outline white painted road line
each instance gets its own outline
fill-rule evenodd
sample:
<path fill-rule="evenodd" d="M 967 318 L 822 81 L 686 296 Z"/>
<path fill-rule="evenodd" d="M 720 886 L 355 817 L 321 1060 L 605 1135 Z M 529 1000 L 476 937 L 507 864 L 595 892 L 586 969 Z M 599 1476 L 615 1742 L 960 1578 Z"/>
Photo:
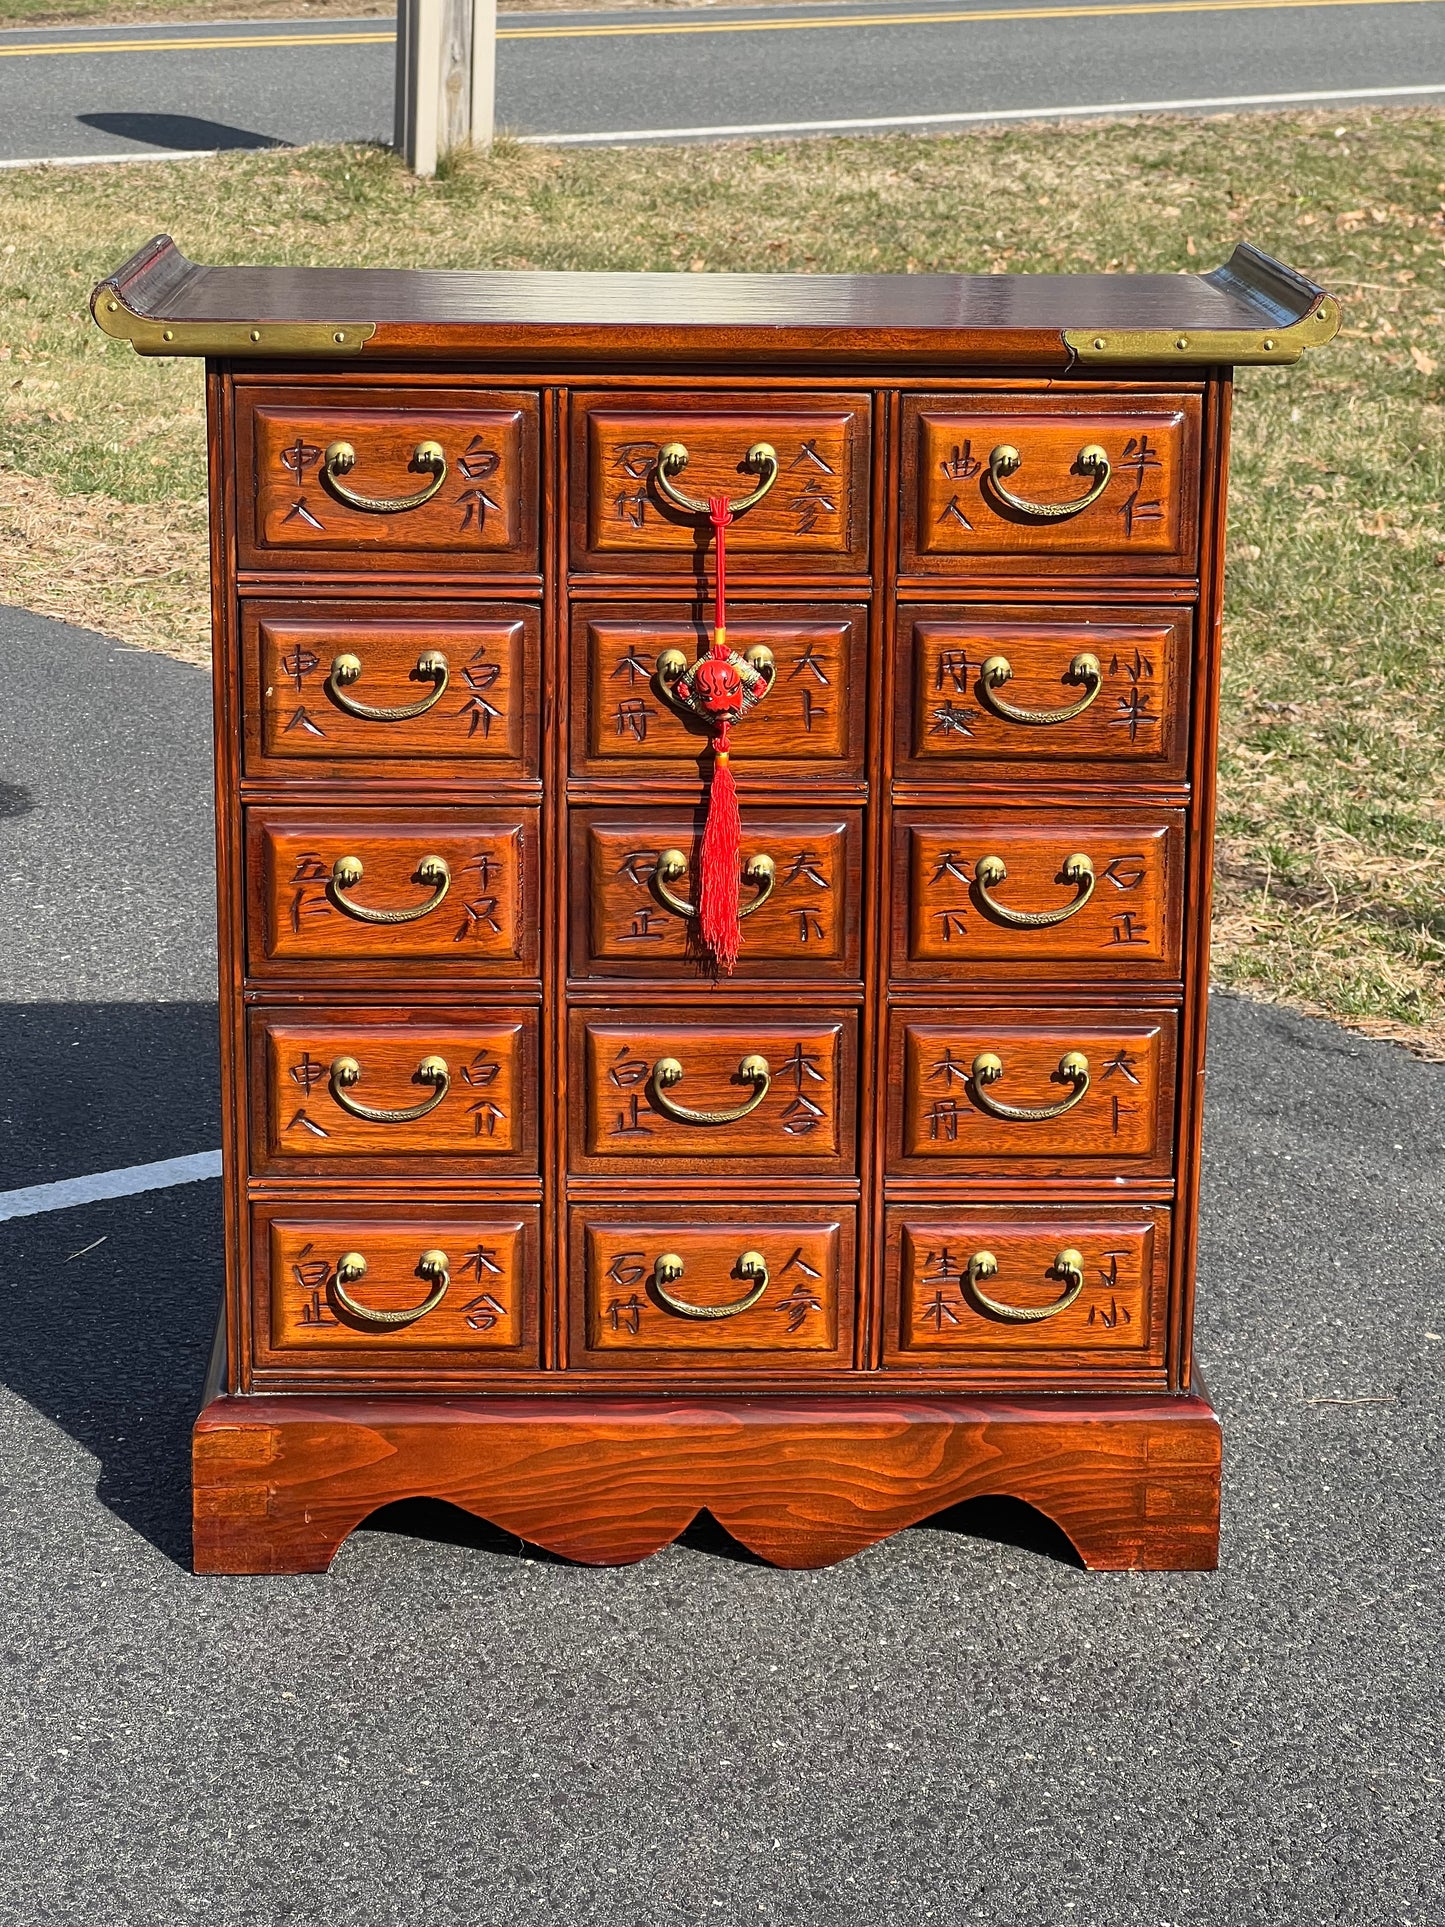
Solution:
<path fill-rule="evenodd" d="M 0 160 L 0 170 L 44 167 L 110 165 L 137 162 L 153 162 L 187 160 L 214 157 L 220 150 L 207 149 L 203 150 L 174 150 L 131 152 L 110 154 L 79 155 Z"/>
<path fill-rule="evenodd" d="M 520 135 L 519 144 L 552 145 L 582 145 L 852 131 L 881 131 L 905 128 L 1026 121 L 1273 106 L 1323 104 L 1445 95 L 1445 82 L 1410 86 L 1310 91 L 995 110 L 865 118 L 621 130 L 591 133 Z"/>
<path fill-rule="evenodd" d="M 216 1150 L 0 1193 L 0 1222 L 221 1176 L 221 1153 Z"/>

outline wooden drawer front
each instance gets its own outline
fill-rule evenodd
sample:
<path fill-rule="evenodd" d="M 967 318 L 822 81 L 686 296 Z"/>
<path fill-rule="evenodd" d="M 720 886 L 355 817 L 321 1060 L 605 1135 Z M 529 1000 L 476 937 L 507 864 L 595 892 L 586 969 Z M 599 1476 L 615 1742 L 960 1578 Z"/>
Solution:
<path fill-rule="evenodd" d="M 739 516 L 727 531 L 728 552 L 741 564 L 740 582 L 747 574 L 867 573 L 868 566 L 870 404 L 867 395 L 736 395 L 695 393 L 627 398 L 582 395 L 573 401 L 574 567 L 613 573 L 696 573 L 700 549 L 713 546 L 705 514 L 685 515 L 658 491 L 655 474 L 659 451 L 668 442 L 686 445 L 690 461 L 672 480 L 689 497 L 702 503 L 715 493 L 738 499 L 756 488 L 760 477 L 741 466 L 751 446 L 771 444 L 779 461 L 778 478 L 762 501 Z"/>
<path fill-rule="evenodd" d="M 329 775 L 415 781 L 430 774 L 448 779 L 535 780 L 538 774 L 539 612 L 516 604 L 482 609 L 406 604 L 276 604 L 243 606 L 245 772 L 254 778 L 307 779 Z M 366 714 L 425 706 L 419 715 Z"/>
<path fill-rule="evenodd" d="M 895 774 L 905 782 L 958 782 L 964 764 L 972 777 L 983 762 L 1002 777 L 1028 781 L 1045 765 L 1051 779 L 1137 775 L 1144 780 L 1170 780 L 1183 776 L 1187 752 L 1188 676 L 1192 616 L 1184 610 L 1093 611 L 1064 609 L 1030 612 L 994 607 L 900 610 L 898 634 L 907 665 L 899 675 Z M 1088 663 L 1075 667 L 1078 658 L 1092 656 L 1099 667 L 1095 678 Z"/>
<path fill-rule="evenodd" d="M 1057 1010 L 1030 1021 L 1014 1010 L 893 1015 L 894 1169 L 919 1174 L 975 1171 L 1005 1178 L 1060 1175 L 1165 1176 L 1171 1168 L 1176 1018 L 1168 1011 L 1114 1021 L 1096 1010 Z M 1082 1096 L 1055 1117 L 1004 1118 L 989 1109 L 990 1102 L 1034 1111 L 1064 1104 L 1081 1088 L 1060 1067 L 1069 1052 L 1086 1057 L 1089 1077 Z M 991 1082 L 974 1075 L 975 1059 L 988 1053 L 1002 1062 L 1002 1074 Z"/>
<path fill-rule="evenodd" d="M 429 959 L 459 975 L 521 976 L 536 973 L 536 810 L 346 810 L 306 812 L 257 808 L 247 812 L 252 970 L 295 975 L 317 962 L 338 963 L 376 975 L 402 961 Z M 434 901 L 436 906 L 399 923 L 371 923 L 342 905 L 346 902 L 371 911 L 415 913 Z M 339 889 L 334 874 L 338 861 L 355 858 L 363 865 L 360 881 Z M 428 865 L 428 858 L 440 858 L 449 881 L 439 903 L 441 873 Z"/>
<path fill-rule="evenodd" d="M 416 1010 L 391 1012 L 328 1008 L 324 1018 L 300 1010 L 252 1013 L 253 1062 L 265 1103 L 256 1116 L 253 1169 L 294 1173 L 431 1171 L 440 1161 L 448 1168 L 512 1174 L 536 1172 L 536 1012 L 528 1011 L 473 1012 Z M 420 1117 L 386 1115 L 421 1109 Z"/>
<path fill-rule="evenodd" d="M 241 567 L 373 567 L 398 557 L 423 556 L 429 571 L 536 573 L 537 569 L 537 400 L 529 394 L 396 387 L 378 407 L 376 389 L 325 390 L 312 403 L 296 404 L 293 391 L 242 388 L 238 390 L 238 476 L 252 480 L 239 488 Z M 442 486 L 417 506 L 380 510 L 348 506 L 343 491 L 377 502 L 404 502 L 427 489 L 434 476 L 415 453 L 427 441 L 441 445 L 448 467 Z M 351 468 L 328 479 L 327 451 L 338 443 L 350 444 L 356 458 Z"/>
<path fill-rule="evenodd" d="M 733 601 L 729 608 L 728 643 L 740 655 L 760 644 L 772 651 L 775 667 L 772 688 L 732 734 L 738 769 L 752 780 L 861 780 L 866 706 L 867 611 L 863 609 L 816 607 L 791 619 L 772 606 L 765 612 Z M 691 662 L 708 651 L 712 630 L 693 610 L 656 612 L 636 605 L 574 612 L 571 770 L 575 776 L 699 778 L 706 770 L 707 730 L 665 698 L 656 677 L 657 658 L 666 650 L 679 649 Z"/>
<path fill-rule="evenodd" d="M 1085 978 L 1178 978 L 1180 967 L 1185 812 L 1116 810 L 1087 815 L 1057 808 L 901 813 L 895 818 L 893 969 L 902 978 L 938 978 L 956 970 L 1013 977 L 1021 971 L 1057 969 Z M 1060 914 L 1063 920 L 1043 925 L 1010 922 L 1010 917 Z"/>
<path fill-rule="evenodd" d="M 854 1153 L 856 1018 L 851 1012 L 807 1016 L 737 1010 L 665 1020 L 654 1005 L 636 1012 L 572 1012 L 573 1061 L 581 1073 L 572 1079 L 574 1170 L 585 1171 L 647 1170 L 664 1163 L 672 1171 L 726 1174 L 731 1170 L 807 1173 L 852 1171 Z M 745 1115 L 713 1123 L 678 1119 L 676 1107 L 710 1113 L 736 1113 L 752 1100 L 760 1086 L 741 1075 L 742 1062 L 756 1055 L 766 1060 L 770 1076 L 765 1097 Z M 656 1067 L 667 1060 L 682 1066 L 682 1078 L 664 1088 Z"/>
<path fill-rule="evenodd" d="M 592 1369 L 724 1370 L 735 1364 L 752 1370 L 761 1365 L 786 1370 L 851 1366 L 855 1286 L 853 1210 L 790 1205 L 761 1211 L 729 1206 L 678 1205 L 640 1211 L 633 1207 L 575 1207 L 569 1216 L 575 1364 Z M 741 1304 L 743 1308 L 724 1316 L 692 1317 L 677 1304 L 702 1309 Z M 662 1266 L 665 1258 L 679 1258 L 682 1268 Z M 761 1257 L 767 1282 L 750 1260 Z M 754 1304 L 745 1303 L 762 1286 Z"/>
<path fill-rule="evenodd" d="M 981 396 L 977 398 L 909 397 L 904 401 L 905 505 L 901 566 L 903 574 L 954 574 L 964 564 L 969 575 L 1015 573 L 1021 566 L 1075 574 L 1190 574 L 1197 567 L 1201 400 L 1193 394 Z M 1078 501 L 1090 492 L 1097 475 L 1079 462 L 1085 448 L 1102 447 L 1111 465 L 1107 483 L 1091 505 L 1060 517 L 1009 506 L 990 471 L 993 451 L 1006 446 L 1018 452 L 1018 467 L 998 478 L 1012 495 L 1043 510 Z"/>
<path fill-rule="evenodd" d="M 1171 1217 L 1164 1207 L 982 1206 L 941 1210 L 895 1207 L 889 1211 L 885 1363 L 926 1367 L 951 1362 L 979 1371 L 1090 1375 L 1111 1369 L 1163 1368 Z M 1042 1318 L 1019 1319 L 1012 1312 L 1036 1312 L 1057 1305 L 1061 1308 Z"/>
<path fill-rule="evenodd" d="M 708 974 L 710 962 L 697 948 L 694 921 L 669 906 L 668 898 L 689 906 L 694 903 L 702 834 L 695 811 L 654 809 L 643 812 L 573 811 L 571 826 L 573 856 L 574 974 L 641 976 Z M 765 858 L 772 864 L 770 888 L 756 911 L 744 917 L 737 976 L 858 977 L 862 848 L 860 811 L 812 815 L 748 809 L 742 810 L 742 905 L 745 910 L 768 887 L 765 873 L 748 865 Z"/>
<path fill-rule="evenodd" d="M 338 1209 L 309 1201 L 268 1204 L 255 1209 L 253 1242 L 257 1364 L 298 1368 L 313 1362 L 366 1374 L 439 1368 L 518 1369 L 537 1363 L 538 1217 L 536 1206 L 351 1205 Z M 423 1260 L 431 1252 L 445 1257 L 447 1283 L 438 1303 L 412 1322 L 389 1324 L 357 1316 L 338 1294 L 338 1287 L 366 1312 L 405 1312 L 425 1304 L 442 1280 Z M 343 1263 L 353 1253 L 366 1262 L 360 1277 Z"/>

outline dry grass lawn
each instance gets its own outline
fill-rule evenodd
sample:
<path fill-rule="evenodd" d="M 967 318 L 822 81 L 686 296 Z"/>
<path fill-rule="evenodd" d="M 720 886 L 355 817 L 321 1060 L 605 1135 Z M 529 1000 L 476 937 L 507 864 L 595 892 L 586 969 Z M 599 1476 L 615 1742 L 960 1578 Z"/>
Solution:
<path fill-rule="evenodd" d="M 1244 235 L 1331 286 L 1347 306 L 1344 338 L 1292 370 L 1240 374 L 1232 509 L 1217 965 L 1219 979 L 1445 1053 L 1445 661 L 1445 268 L 1445 114 L 1423 110 L 1014 128 L 956 138 L 890 138 L 582 153 L 501 147 L 426 185 L 409 179 L 384 151 L 352 148 L 227 155 L 210 162 L 0 175 L 0 597 L 196 658 L 205 652 L 202 377 L 196 364 L 144 361 L 95 332 L 85 310 L 91 284 L 154 231 L 170 230 L 194 259 L 450 266 L 828 271 L 1178 269 L 1214 265 Z"/>

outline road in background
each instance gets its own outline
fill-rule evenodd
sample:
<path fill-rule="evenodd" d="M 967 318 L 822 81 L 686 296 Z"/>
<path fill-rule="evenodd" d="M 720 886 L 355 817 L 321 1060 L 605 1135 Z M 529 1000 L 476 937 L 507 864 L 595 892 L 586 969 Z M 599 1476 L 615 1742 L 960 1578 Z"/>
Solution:
<path fill-rule="evenodd" d="M 1020 4 L 975 8 L 860 2 L 854 5 L 674 13 L 503 15 L 498 38 L 498 126 L 528 139 L 574 143 L 850 128 L 963 125 L 978 119 L 1093 111 L 1208 110 L 1226 106 L 1445 98 L 1445 0 L 1125 0 L 1120 4 Z M 81 158 L 391 137 L 393 33 L 384 20 L 14 30 L 0 35 L 0 162 L 47 157 Z"/>

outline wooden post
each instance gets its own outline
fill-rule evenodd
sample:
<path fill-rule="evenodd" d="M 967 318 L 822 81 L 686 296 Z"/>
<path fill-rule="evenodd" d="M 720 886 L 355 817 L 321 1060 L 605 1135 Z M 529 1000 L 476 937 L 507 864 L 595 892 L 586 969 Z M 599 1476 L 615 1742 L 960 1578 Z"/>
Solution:
<path fill-rule="evenodd" d="M 418 176 L 434 176 L 439 158 L 459 147 L 492 143 L 494 119 L 496 0 L 398 0 L 394 146 Z"/>

